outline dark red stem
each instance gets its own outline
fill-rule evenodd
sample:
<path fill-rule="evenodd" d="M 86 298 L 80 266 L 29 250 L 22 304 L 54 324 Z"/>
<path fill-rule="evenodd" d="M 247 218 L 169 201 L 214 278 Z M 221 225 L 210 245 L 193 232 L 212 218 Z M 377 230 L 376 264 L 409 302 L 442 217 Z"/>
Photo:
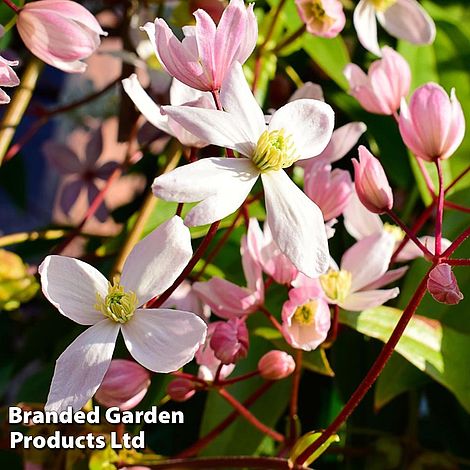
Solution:
<path fill-rule="evenodd" d="M 437 204 L 437 211 L 435 233 L 435 253 L 438 257 L 441 253 L 442 229 L 443 220 L 444 200 L 444 185 L 442 167 L 441 160 L 437 159 L 435 163 L 438 175 L 439 190 Z"/>

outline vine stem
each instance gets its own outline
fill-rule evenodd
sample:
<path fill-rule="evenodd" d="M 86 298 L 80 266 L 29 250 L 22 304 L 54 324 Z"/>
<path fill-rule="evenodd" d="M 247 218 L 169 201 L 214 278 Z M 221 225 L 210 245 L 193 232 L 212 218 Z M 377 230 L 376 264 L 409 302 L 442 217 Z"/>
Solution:
<path fill-rule="evenodd" d="M 468 166 L 465 170 L 460 173 L 447 187 L 445 190 L 445 194 L 451 190 L 456 184 L 470 172 L 470 166 Z"/>
<path fill-rule="evenodd" d="M 445 262 L 450 265 L 461 266 L 469 266 L 470 264 L 470 259 L 449 259 L 445 260 Z"/>
<path fill-rule="evenodd" d="M 437 204 L 437 211 L 435 233 L 435 255 L 438 256 L 441 254 L 442 228 L 443 221 L 444 199 L 444 185 L 442 167 L 441 160 L 437 159 L 435 163 L 438 175 L 439 188 Z"/>
<path fill-rule="evenodd" d="M 284 48 L 292 43 L 303 35 L 306 30 L 306 25 L 304 24 L 301 26 L 295 31 L 285 39 L 278 44 L 276 46 L 271 52 L 275 54 L 276 54 Z"/>
<path fill-rule="evenodd" d="M 458 236 L 446 250 L 442 253 L 441 258 L 446 258 L 450 257 L 453 252 L 470 236 L 470 228 L 468 228 Z"/>
<path fill-rule="evenodd" d="M 262 432 L 276 441 L 280 442 L 284 442 L 284 436 L 270 428 L 260 421 L 241 403 L 232 395 L 223 388 L 219 388 L 218 391 L 219 395 L 223 398 L 242 416 L 251 424 Z"/>
<path fill-rule="evenodd" d="M 279 332 L 283 335 L 283 331 L 282 326 L 276 318 L 267 308 L 263 306 L 259 306 L 258 309 L 266 316 Z M 265 290 L 267 289 L 265 286 Z"/>
<path fill-rule="evenodd" d="M 470 213 L 470 208 L 466 207 L 456 203 L 450 201 L 444 200 L 444 207 L 447 208 L 462 212 L 466 213 Z"/>
<path fill-rule="evenodd" d="M 10 8 L 17 14 L 20 12 L 20 8 L 10 0 L 3 0 L 3 3 L 7 5 Z"/>
<path fill-rule="evenodd" d="M 430 269 L 421 281 L 417 288 L 408 305 L 403 312 L 389 339 L 384 346 L 367 374 L 336 418 L 320 436 L 318 439 L 309 446 L 300 454 L 295 463 L 301 465 L 335 433 L 341 425 L 345 422 L 362 400 L 382 371 L 393 352 L 408 324 L 419 305 L 426 291 L 427 280 L 429 275 Z"/>
<path fill-rule="evenodd" d="M 298 415 L 297 417 L 298 409 L 298 402 L 300 382 L 302 371 L 303 350 L 297 350 L 296 352 L 295 363 L 296 365 L 293 377 L 290 403 L 289 412 L 289 443 L 294 444 L 298 437 L 297 429 Z"/>

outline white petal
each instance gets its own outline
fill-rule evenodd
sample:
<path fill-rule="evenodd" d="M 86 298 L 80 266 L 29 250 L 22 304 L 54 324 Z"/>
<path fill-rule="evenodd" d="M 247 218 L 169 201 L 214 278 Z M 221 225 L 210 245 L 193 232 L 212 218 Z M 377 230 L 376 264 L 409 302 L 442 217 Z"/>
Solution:
<path fill-rule="evenodd" d="M 310 277 L 316 277 L 328 270 L 329 260 L 329 255 L 327 237 L 322 213 L 316 204 L 307 197 L 290 179 L 284 170 L 262 173 L 262 179 L 265 192 L 265 197 L 267 212 L 267 221 L 271 230 L 274 241 L 281 251 L 290 259 L 297 269 Z"/>
<path fill-rule="evenodd" d="M 334 125 L 334 113 L 330 105 L 317 100 L 305 99 L 298 99 L 283 106 L 276 111 L 272 117 L 269 124 L 269 130 L 284 129 L 287 133 L 292 135 L 295 143 L 296 149 L 301 159 L 310 158 L 319 154 L 324 150 L 331 138 Z"/>
<path fill-rule="evenodd" d="M 362 311 L 366 309 L 373 308 L 382 305 L 389 300 L 398 296 L 399 292 L 399 288 L 392 288 L 394 289 L 382 290 L 371 290 L 356 292 L 348 296 L 344 301 L 339 304 L 343 309 L 351 311 Z"/>
<path fill-rule="evenodd" d="M 257 142 L 260 136 L 266 129 L 265 121 L 263 112 L 258 104 L 249 87 L 240 64 L 241 63 L 235 62 L 222 85 L 220 96 L 224 110 L 235 116 L 239 123 L 238 125 L 243 125 L 246 129 L 246 133 L 250 136 L 253 143 Z"/>
<path fill-rule="evenodd" d="M 357 240 L 358 240 L 371 235 L 382 232 L 384 226 L 380 216 L 369 211 L 361 202 L 354 190 L 350 197 L 348 204 L 343 212 L 344 222 L 345 227 L 349 234 Z"/>
<path fill-rule="evenodd" d="M 190 233 L 180 217 L 174 216 L 137 243 L 128 256 L 124 265 L 120 282 L 125 289 L 135 292 L 141 305 L 163 292 L 172 285 L 192 256 L 192 250 Z"/>
<path fill-rule="evenodd" d="M 177 310 L 163 309 L 138 309 L 133 318 L 122 326 L 122 332 L 127 348 L 137 362 L 152 371 L 163 373 L 173 372 L 192 360 L 199 347 L 205 340 L 207 327 L 204 321 L 194 314 Z"/>
<path fill-rule="evenodd" d="M 359 41 L 362 45 L 365 48 L 379 57 L 381 56 L 381 51 L 378 43 L 377 32 L 377 24 L 375 14 L 375 9 L 369 0 L 360 0 L 354 11 L 353 20 L 354 26 L 358 36 Z"/>
<path fill-rule="evenodd" d="M 65 350 L 57 360 L 49 394 L 45 408 L 46 410 L 59 412 L 65 410 L 68 406 L 72 406 L 74 411 L 78 410 L 83 407 L 94 394 L 100 385 L 108 368 L 114 351 L 115 343 L 119 330 L 119 324 L 107 319 L 104 319 L 86 330 Z"/>
<path fill-rule="evenodd" d="M 108 282 L 100 272 L 90 265 L 82 261 L 64 256 L 53 255 L 47 257 L 39 267 L 41 278 L 42 289 L 45 296 L 63 315 L 82 325 L 91 325 L 103 319 L 103 315 L 94 308 L 97 292 L 104 298 L 107 294 Z"/>
<path fill-rule="evenodd" d="M 397 269 L 387 271 L 385 274 L 372 283 L 364 287 L 364 290 L 373 290 L 378 289 L 399 279 L 409 270 L 409 266 L 404 266 Z"/>
<path fill-rule="evenodd" d="M 155 179 L 152 188 L 155 196 L 169 201 L 182 202 L 201 202 L 188 213 L 185 219 L 185 223 L 190 226 L 203 225 L 211 223 L 221 219 L 234 212 L 243 202 L 255 183 L 259 173 L 250 160 L 243 158 L 207 158 L 176 169 L 169 173 L 160 176 Z"/>
<path fill-rule="evenodd" d="M 176 106 L 183 105 L 190 102 L 196 101 L 204 97 L 213 104 L 213 98 L 209 92 L 203 92 L 190 87 L 175 78 L 174 77 L 171 83 L 169 94 L 170 94 L 170 101 L 171 105 Z"/>

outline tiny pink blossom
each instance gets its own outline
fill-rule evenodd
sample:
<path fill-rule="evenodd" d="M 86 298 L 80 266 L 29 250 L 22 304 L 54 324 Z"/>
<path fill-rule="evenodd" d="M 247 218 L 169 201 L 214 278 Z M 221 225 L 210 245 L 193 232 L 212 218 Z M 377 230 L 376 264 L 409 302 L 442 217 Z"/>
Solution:
<path fill-rule="evenodd" d="M 167 392 L 173 401 L 179 402 L 183 402 L 188 400 L 195 394 L 196 390 L 194 382 L 188 379 L 184 378 L 178 378 L 173 380 L 168 384 L 167 388 Z"/>
<path fill-rule="evenodd" d="M 293 357 L 284 351 L 276 350 L 272 350 L 262 356 L 258 363 L 258 369 L 262 378 L 269 380 L 280 380 L 289 376 L 295 369 L 296 365 Z"/>
<path fill-rule="evenodd" d="M 358 100 L 362 107 L 367 111 L 377 114 L 391 115 L 397 112 L 400 106 L 401 99 L 408 94 L 411 81 L 411 74 L 409 66 L 407 62 L 400 54 L 389 47 L 382 48 L 382 59 L 373 62 L 369 69 L 367 76 L 358 65 L 350 63 L 344 68 L 344 74 L 348 81 L 350 89 L 349 93 Z"/>
<path fill-rule="evenodd" d="M 455 276 L 450 265 L 446 263 L 442 263 L 433 268 L 429 275 L 427 283 L 427 289 L 434 299 L 438 302 L 450 305 L 458 304 L 464 297 L 460 290 Z"/>
<path fill-rule="evenodd" d="M 67 0 L 41 0 L 28 3 L 20 10 L 17 21 L 17 28 L 22 40 L 31 52 L 46 63 L 66 72 L 72 73 L 85 72 L 86 64 L 80 61 L 93 54 L 100 44 L 100 35 L 108 35 L 103 30 L 93 15 L 85 8 L 75 1 Z"/>
<path fill-rule="evenodd" d="M 405 143 L 415 155 L 427 161 L 434 161 L 438 159 L 447 159 L 453 154 L 462 142 L 465 132 L 465 118 L 460 103 L 455 94 L 455 89 L 451 90 L 450 99 L 445 90 L 439 85 L 435 83 L 428 83 L 416 89 L 411 98 L 409 107 L 403 98 L 400 111 L 399 126 L 401 135 Z"/>
<path fill-rule="evenodd" d="M 249 336 L 247 327 L 244 319 L 238 318 L 233 318 L 225 322 L 219 322 L 213 333 L 210 341 L 210 345 L 213 350 L 216 357 L 224 364 L 233 364 L 246 357 L 248 353 L 249 343 Z"/>
<path fill-rule="evenodd" d="M 355 172 L 355 186 L 357 195 L 364 206 L 370 211 L 378 214 L 383 213 L 389 210 L 393 207 L 393 195 L 392 190 L 389 184 L 384 170 L 378 159 L 373 156 L 363 145 L 358 148 L 359 154 L 359 163 L 356 159 L 352 159 Z"/>
<path fill-rule="evenodd" d="M 305 24 L 308 32 L 313 35 L 328 38 L 336 37 L 343 29 L 346 19 L 343 10 L 342 3 L 338 0 L 295 0 L 298 12 L 300 17 Z"/>
<path fill-rule="evenodd" d="M 10 61 L 0 56 L 0 86 L 4 87 L 8 87 L 19 86 L 20 81 L 15 71 L 11 68 L 18 65 L 18 61 Z M 4 91 L 0 89 L 0 104 L 6 104 L 10 102 L 10 98 Z"/>
<path fill-rule="evenodd" d="M 139 404 L 145 395 L 150 384 L 150 375 L 147 370 L 135 362 L 121 359 L 111 360 L 109 368 L 104 377 L 103 381 L 95 394 L 95 398 L 99 403 L 108 407 L 118 406 L 122 411 L 130 410 Z"/>

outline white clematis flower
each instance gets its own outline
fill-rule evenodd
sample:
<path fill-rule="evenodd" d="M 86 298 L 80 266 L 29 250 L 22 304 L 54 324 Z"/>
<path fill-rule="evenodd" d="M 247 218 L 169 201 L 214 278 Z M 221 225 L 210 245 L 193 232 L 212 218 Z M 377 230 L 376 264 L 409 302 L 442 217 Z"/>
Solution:
<path fill-rule="evenodd" d="M 95 268 L 82 261 L 63 256 L 48 256 L 39 268 L 44 295 L 62 314 L 82 325 L 92 325 L 75 340 L 62 354 L 57 361 L 45 410 L 60 412 L 70 406 L 75 410 L 82 408 L 99 387 L 110 364 L 119 330 L 122 332 L 126 346 L 135 360 L 148 369 L 163 373 L 175 371 L 191 360 L 200 345 L 204 343 L 207 328 L 205 322 L 195 314 L 178 310 L 137 308 L 170 287 L 192 256 L 192 251 L 189 231 L 179 217 L 175 216 L 160 226 L 136 245 L 126 260 L 121 277 L 111 283 Z"/>
<path fill-rule="evenodd" d="M 329 258 L 326 232 L 321 211 L 290 179 L 283 170 L 298 160 L 318 155 L 326 146 L 331 138 L 334 122 L 334 113 L 330 106 L 320 101 L 309 99 L 300 99 L 287 104 L 275 112 L 267 125 L 262 111 L 250 90 L 240 64 L 236 63 L 222 85 L 220 98 L 225 111 L 205 109 L 183 106 L 163 106 L 163 111 L 193 134 L 212 144 L 233 149 L 246 158 L 207 158 L 179 168 L 154 180 L 153 191 L 156 196 L 165 200 L 180 202 L 200 202 L 186 216 L 185 223 L 190 226 L 209 224 L 226 217 L 239 208 L 260 175 L 264 188 L 268 223 L 275 243 L 300 271 L 311 277 L 317 276 L 327 270 Z"/>

